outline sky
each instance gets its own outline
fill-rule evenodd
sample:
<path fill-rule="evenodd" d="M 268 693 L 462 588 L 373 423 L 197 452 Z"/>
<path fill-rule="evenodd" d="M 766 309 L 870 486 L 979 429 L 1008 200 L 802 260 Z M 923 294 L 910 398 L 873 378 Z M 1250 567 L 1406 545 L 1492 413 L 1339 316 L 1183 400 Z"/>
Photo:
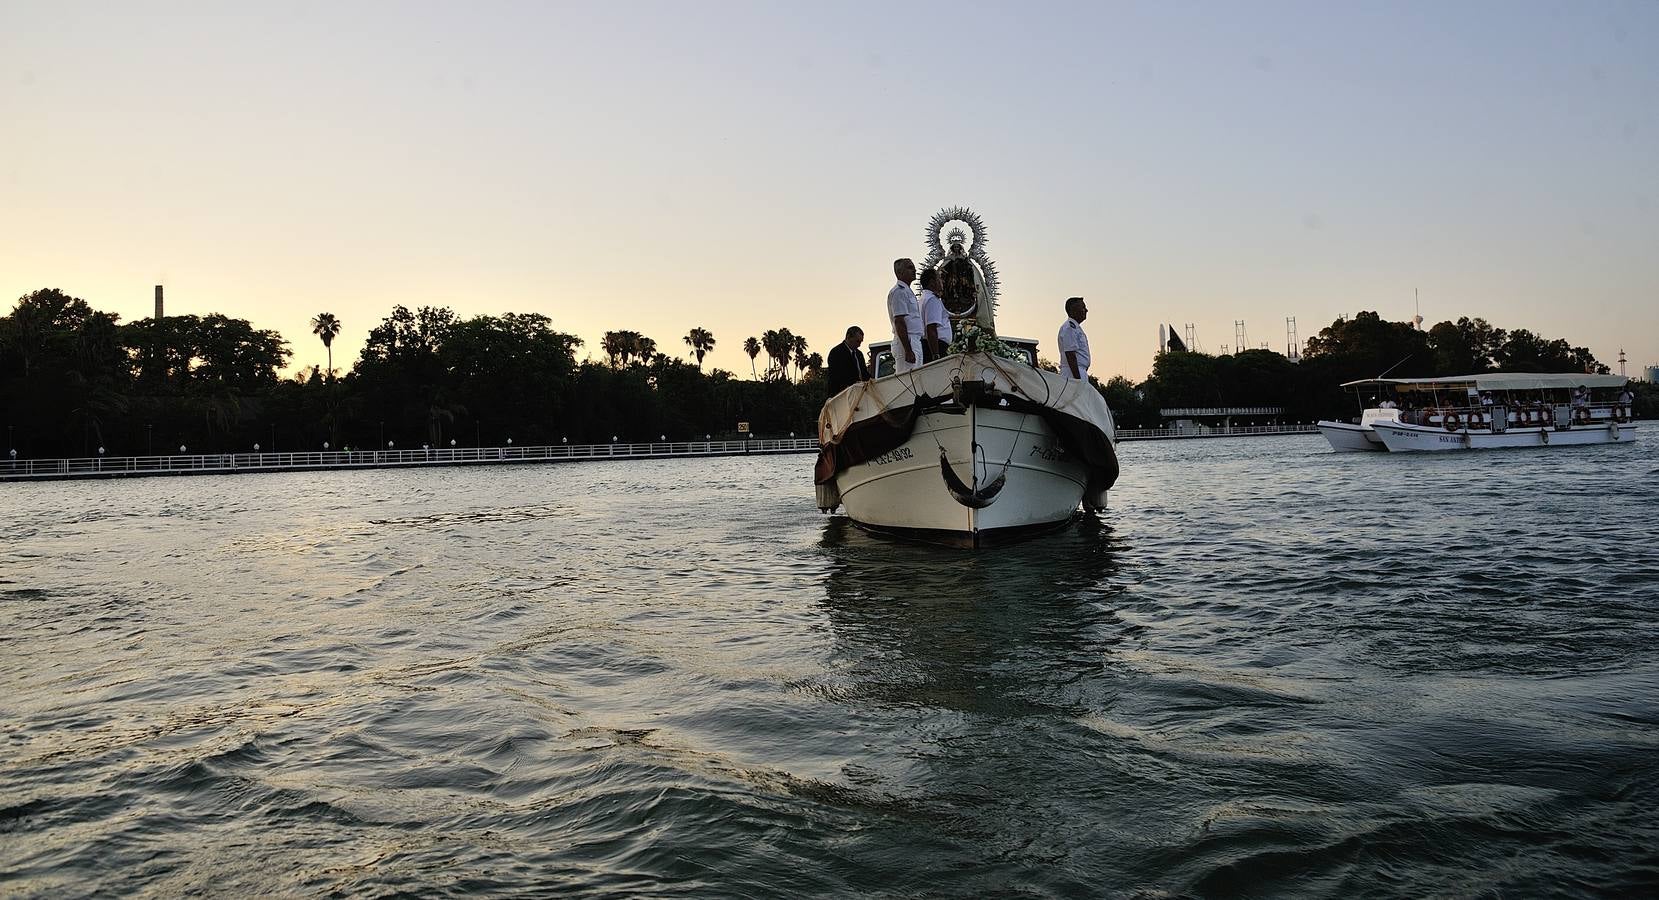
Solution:
<path fill-rule="evenodd" d="M 1304 339 L 1360 309 L 1409 320 L 1417 292 L 1426 324 L 1467 315 L 1585 345 L 1613 368 L 1622 347 L 1634 372 L 1659 360 L 1659 2 L 1566 2 L 748 3 L 104 2 L 0 0 L 0 298 L 56 286 L 128 321 L 151 315 L 154 284 L 165 284 L 168 314 L 223 312 L 287 336 L 296 369 L 325 361 L 308 320 L 325 310 L 343 320 L 334 363 L 344 369 L 391 306 L 448 305 L 464 316 L 540 311 L 597 357 L 603 331 L 636 329 L 681 356 L 693 325 L 716 334 L 710 364 L 747 374 L 742 338 L 786 326 L 825 353 L 852 323 L 881 338 L 893 258 L 925 255 L 924 226 L 937 209 L 963 204 L 982 215 L 1004 288 L 997 330 L 1035 339 L 1050 358 L 1066 296 L 1086 296 L 1096 376 L 1149 374 L 1160 322 L 1194 326 L 1202 350 L 1236 345 L 1234 322 L 1244 320 L 1248 346 L 1286 351 L 1288 316 Z"/>

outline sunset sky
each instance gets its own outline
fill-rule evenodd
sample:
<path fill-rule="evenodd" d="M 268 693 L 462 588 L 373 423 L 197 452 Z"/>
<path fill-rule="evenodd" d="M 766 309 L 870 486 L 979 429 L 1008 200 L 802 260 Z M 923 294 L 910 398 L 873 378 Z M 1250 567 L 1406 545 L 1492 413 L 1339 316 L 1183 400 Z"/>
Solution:
<path fill-rule="evenodd" d="M 1417 288 L 1427 323 L 1467 314 L 1583 344 L 1613 367 L 1622 346 L 1634 372 L 1659 360 L 1659 2 L 993 4 L 234 2 L 0 2 L 0 298 L 55 286 L 130 320 L 150 315 L 153 284 L 165 283 L 170 314 L 225 312 L 287 336 L 298 368 L 325 360 L 307 320 L 325 310 L 343 320 L 335 364 L 349 368 L 366 332 L 395 305 L 449 305 L 462 314 L 539 311 L 596 347 L 605 329 L 637 329 L 679 355 L 692 325 L 715 332 L 714 364 L 747 374 L 742 338 L 785 325 L 825 352 L 852 322 L 881 337 L 893 257 L 924 255 L 923 226 L 939 207 L 967 204 L 984 216 L 1005 289 L 998 330 L 1037 339 L 1050 358 L 1066 295 L 1086 296 L 1097 376 L 1148 374 L 1160 323 L 1194 323 L 1204 350 L 1234 344 L 1234 320 L 1246 320 L 1250 345 L 1285 351 L 1287 315 L 1306 339 L 1338 316 L 1366 309 L 1407 320 Z"/>

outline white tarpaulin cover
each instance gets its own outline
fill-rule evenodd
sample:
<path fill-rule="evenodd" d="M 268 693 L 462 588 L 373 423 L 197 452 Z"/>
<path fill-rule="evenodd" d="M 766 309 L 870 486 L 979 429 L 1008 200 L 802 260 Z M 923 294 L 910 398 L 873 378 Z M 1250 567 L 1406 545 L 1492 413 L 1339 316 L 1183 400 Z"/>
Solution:
<path fill-rule="evenodd" d="M 1629 380 L 1621 376 L 1574 373 L 1486 373 L 1488 374 L 1426 378 L 1366 379 L 1344 383 L 1342 387 L 1378 385 L 1393 385 L 1400 390 L 1443 390 L 1472 387 L 1482 391 L 1590 388 L 1615 388 L 1623 386 Z"/>
<path fill-rule="evenodd" d="M 822 409 L 818 426 L 820 443 L 829 447 L 839 443 L 852 425 L 890 411 L 911 406 L 919 395 L 934 398 L 951 396 L 953 379 L 959 375 L 964 382 L 977 380 L 1006 393 L 1016 394 L 1054 411 L 1081 420 L 1095 428 L 1111 442 L 1115 443 L 1115 423 L 1101 393 L 1089 383 L 1064 378 L 1058 373 L 1035 369 L 1025 364 L 980 353 L 950 356 L 910 371 L 855 384 L 829 400 Z"/>

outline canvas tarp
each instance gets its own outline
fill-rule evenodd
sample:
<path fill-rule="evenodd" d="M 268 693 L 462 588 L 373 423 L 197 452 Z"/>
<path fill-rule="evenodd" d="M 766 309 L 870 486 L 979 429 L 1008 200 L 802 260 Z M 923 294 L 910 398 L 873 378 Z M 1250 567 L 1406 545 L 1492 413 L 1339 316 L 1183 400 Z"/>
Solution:
<path fill-rule="evenodd" d="M 1393 385 L 1397 390 L 1414 391 L 1452 390 L 1471 387 L 1483 391 L 1590 388 L 1615 388 L 1623 386 L 1629 380 L 1621 376 L 1576 373 L 1485 373 L 1487 374 L 1425 378 L 1366 379 L 1345 383 L 1342 387 L 1351 387 L 1377 385 Z"/>
<path fill-rule="evenodd" d="M 1006 395 L 1009 401 L 1043 415 L 1069 448 L 1091 467 L 1091 480 L 1103 489 L 1116 480 L 1115 423 L 1102 395 L 1090 384 L 982 353 L 953 355 L 913 370 L 853 385 L 830 399 L 820 411 L 819 440 L 822 448 L 816 474 L 818 483 L 825 483 L 841 470 L 887 452 L 907 441 L 919 413 L 952 400 L 956 377 L 965 383 L 977 381 Z"/>

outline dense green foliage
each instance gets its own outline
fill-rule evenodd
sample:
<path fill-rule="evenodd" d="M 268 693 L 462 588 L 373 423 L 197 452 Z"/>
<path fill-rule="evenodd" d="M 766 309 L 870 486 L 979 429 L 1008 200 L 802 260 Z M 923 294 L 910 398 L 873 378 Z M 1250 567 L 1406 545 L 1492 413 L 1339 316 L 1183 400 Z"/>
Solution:
<path fill-rule="evenodd" d="M 315 368 L 292 380 L 278 377 L 291 352 L 280 335 L 222 315 L 169 317 L 125 323 L 55 289 L 25 295 L 0 323 L 0 408 L 10 444 L 26 457 L 92 455 L 100 445 L 111 455 L 242 450 L 311 450 L 330 447 L 486 445 L 605 442 L 735 436 L 739 421 L 762 435 L 813 434 L 825 391 L 820 359 L 785 328 L 769 333 L 778 354 L 766 378 L 742 378 L 664 355 L 650 337 L 622 329 L 605 334 L 605 362 L 578 362 L 581 339 L 555 330 L 546 315 L 517 313 L 461 319 L 449 308 L 396 309 L 370 331 L 360 357 L 349 373 L 335 380 Z M 340 322 L 325 312 L 313 320 L 313 333 L 330 345 Z M 714 334 L 696 327 L 686 337 L 693 354 L 713 348 Z"/>
<path fill-rule="evenodd" d="M 1182 350 L 1158 355 L 1150 378 L 1138 386 L 1116 377 L 1102 387 L 1122 426 L 1148 427 L 1160 424 L 1159 408 L 1267 406 L 1284 408 L 1283 420 L 1304 421 L 1353 415 L 1354 399 L 1339 388 L 1340 383 L 1377 376 L 1406 377 L 1477 374 L 1492 371 L 1525 372 L 1608 372 L 1588 350 L 1558 339 L 1550 340 L 1523 329 L 1504 331 L 1479 318 L 1442 322 L 1425 331 L 1404 322 L 1385 321 L 1376 312 L 1362 312 L 1351 319 L 1339 319 L 1310 339 L 1299 363 L 1266 349 L 1220 356 Z M 1639 391 L 1638 409 L 1654 415 L 1651 392 Z"/>
<path fill-rule="evenodd" d="M 0 410 L 10 444 L 26 457 L 90 455 L 101 445 L 112 455 L 243 450 L 314 450 L 322 447 L 421 446 L 574 443 L 732 437 L 741 421 L 763 436 L 812 435 L 825 392 L 821 356 L 785 327 L 740 342 L 753 364 L 750 378 L 668 357 L 649 336 L 622 329 L 604 334 L 601 361 L 578 361 L 581 339 L 555 330 L 546 315 L 517 313 L 461 319 L 450 308 L 397 308 L 371 329 L 357 363 L 340 379 L 314 368 L 290 380 L 278 376 L 291 354 L 282 336 L 222 315 L 172 316 L 129 323 L 51 288 L 26 295 L 0 323 Z M 1476 318 L 1442 322 L 1424 332 L 1366 311 L 1320 330 L 1298 363 L 1265 349 L 1220 356 L 1184 351 L 1159 354 L 1150 377 L 1138 384 L 1120 375 L 1100 386 L 1123 428 L 1162 425 L 1162 407 L 1282 406 L 1289 422 L 1352 414 L 1353 402 L 1336 385 L 1386 372 L 1398 376 L 1458 375 L 1490 371 L 1606 371 L 1586 349 L 1521 330 L 1505 331 Z M 312 319 L 312 333 L 330 347 L 342 324 L 330 313 Z M 697 326 L 682 338 L 695 357 L 714 347 L 715 335 Z M 1639 415 L 1658 413 L 1653 385 L 1637 384 Z"/>

